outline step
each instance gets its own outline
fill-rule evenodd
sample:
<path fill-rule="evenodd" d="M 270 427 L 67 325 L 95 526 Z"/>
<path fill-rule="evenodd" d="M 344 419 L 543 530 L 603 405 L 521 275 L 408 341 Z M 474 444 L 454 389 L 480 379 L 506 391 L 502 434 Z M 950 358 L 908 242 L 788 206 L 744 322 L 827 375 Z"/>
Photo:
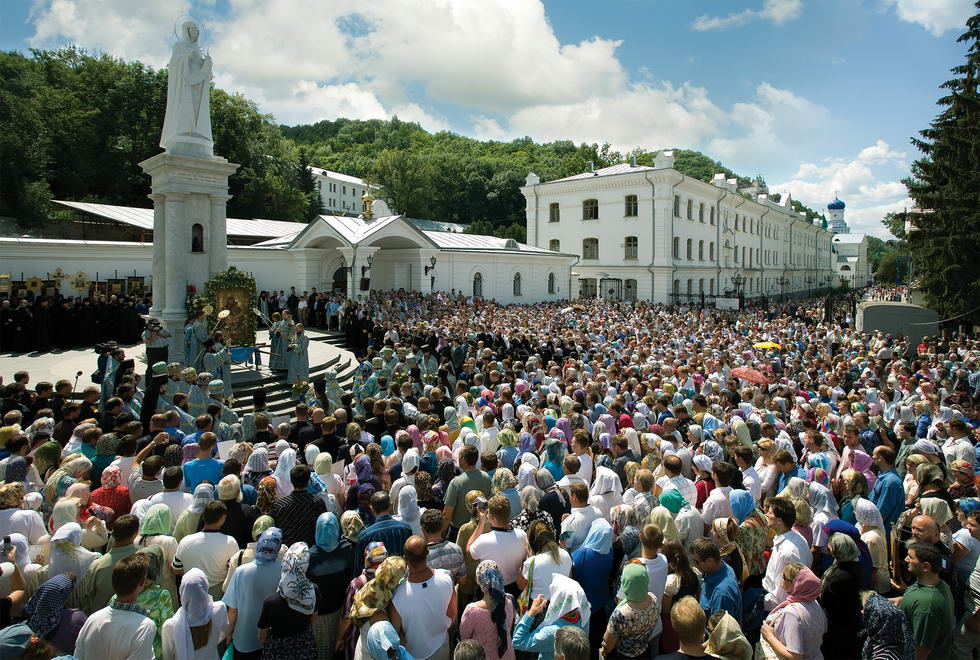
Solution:
<path fill-rule="evenodd" d="M 262 385 L 266 392 L 266 409 L 270 414 L 275 415 L 291 414 L 295 408 L 296 400 L 292 393 L 291 386 L 280 379 L 285 377 L 281 375 L 267 379 L 269 383 Z M 353 376 L 356 366 L 352 360 L 346 359 L 341 362 L 337 359 L 331 360 L 315 369 L 311 369 L 310 376 L 311 381 L 324 374 L 328 369 L 328 365 L 338 371 L 338 383 L 345 392 L 350 392 L 353 385 Z M 252 410 L 252 397 L 250 393 L 237 400 L 233 409 L 240 415 Z"/>

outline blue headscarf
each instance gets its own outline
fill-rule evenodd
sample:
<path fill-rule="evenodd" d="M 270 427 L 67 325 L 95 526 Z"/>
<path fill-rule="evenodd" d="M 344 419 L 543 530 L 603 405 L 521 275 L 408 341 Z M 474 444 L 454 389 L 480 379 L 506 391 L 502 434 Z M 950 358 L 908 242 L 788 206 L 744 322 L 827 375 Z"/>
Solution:
<path fill-rule="evenodd" d="M 522 431 L 519 437 L 519 455 L 528 452 L 534 452 L 536 448 L 536 442 L 533 435 L 526 431 Z"/>
<path fill-rule="evenodd" d="M 748 491 L 741 489 L 733 489 L 730 493 L 730 503 L 733 515 L 740 525 L 756 508 L 754 499 Z"/>
<path fill-rule="evenodd" d="M 381 439 L 380 444 L 381 450 L 384 457 L 387 457 L 394 453 L 395 449 L 395 445 L 394 440 L 391 435 L 385 434 Z"/>
<path fill-rule="evenodd" d="M 331 512 L 321 513 L 316 522 L 315 533 L 315 538 L 316 546 L 327 552 L 331 552 L 339 545 L 340 535 L 340 524 L 335 514 Z"/>
<path fill-rule="evenodd" d="M 24 609 L 24 613 L 27 617 L 26 623 L 37 636 L 45 638 L 55 631 L 60 621 L 65 605 L 73 590 L 74 580 L 66 574 L 61 573 L 51 578 L 39 586 L 28 602 Z"/>
<path fill-rule="evenodd" d="M 376 622 L 369 628 L 367 636 L 367 646 L 372 660 L 389 660 L 388 649 L 397 649 L 396 660 L 415 660 L 400 644 L 400 639 L 397 632 L 389 621 L 385 620 Z"/>
<path fill-rule="evenodd" d="M 610 553 L 613 545 L 613 531 L 611 525 L 604 519 L 600 518 L 593 521 L 590 528 L 587 537 L 580 547 L 604 555 Z"/>
<path fill-rule="evenodd" d="M 255 558 L 255 562 L 261 565 L 268 564 L 277 560 L 282 543 L 282 533 L 280 529 L 276 527 L 270 527 L 261 534 L 256 544 Z"/>

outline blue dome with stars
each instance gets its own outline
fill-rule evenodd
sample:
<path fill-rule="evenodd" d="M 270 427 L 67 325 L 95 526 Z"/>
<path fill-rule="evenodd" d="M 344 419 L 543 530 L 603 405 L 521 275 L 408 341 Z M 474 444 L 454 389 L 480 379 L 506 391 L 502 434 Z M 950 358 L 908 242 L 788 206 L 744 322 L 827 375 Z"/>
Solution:
<path fill-rule="evenodd" d="M 845 210 L 845 203 L 839 199 L 835 197 L 835 198 L 832 202 L 828 204 L 827 208 L 830 210 Z"/>

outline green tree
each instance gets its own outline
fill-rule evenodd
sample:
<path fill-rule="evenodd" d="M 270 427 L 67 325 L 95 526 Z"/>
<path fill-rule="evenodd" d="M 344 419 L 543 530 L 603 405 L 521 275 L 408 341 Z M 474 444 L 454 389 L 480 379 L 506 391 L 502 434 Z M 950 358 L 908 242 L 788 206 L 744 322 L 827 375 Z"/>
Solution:
<path fill-rule="evenodd" d="M 319 190 L 317 188 L 315 175 L 310 165 L 309 151 L 302 146 L 298 152 L 297 174 L 297 188 L 307 199 L 306 211 L 303 219 L 308 222 L 325 212 Z"/>
<path fill-rule="evenodd" d="M 978 92 L 980 69 L 980 12 L 967 20 L 967 30 L 957 41 L 967 45 L 966 63 L 951 69 L 955 76 L 941 86 L 947 92 L 937 103 L 942 109 L 929 127 L 921 132 L 922 139 L 911 140 L 924 156 L 913 163 L 912 176 L 904 181 L 921 212 L 911 217 L 918 229 L 909 238 L 916 278 L 920 281 L 928 305 L 945 317 L 967 314 L 973 318 L 980 318 L 980 278 L 976 277 L 974 258 L 980 251 L 980 119 L 980 96 Z"/>
<path fill-rule="evenodd" d="M 431 160 L 424 155 L 391 149 L 385 149 L 378 156 L 371 174 L 368 178 L 371 183 L 380 186 L 379 196 L 389 207 L 395 213 L 418 218 L 430 218 L 429 205 L 438 173 L 432 164 Z"/>

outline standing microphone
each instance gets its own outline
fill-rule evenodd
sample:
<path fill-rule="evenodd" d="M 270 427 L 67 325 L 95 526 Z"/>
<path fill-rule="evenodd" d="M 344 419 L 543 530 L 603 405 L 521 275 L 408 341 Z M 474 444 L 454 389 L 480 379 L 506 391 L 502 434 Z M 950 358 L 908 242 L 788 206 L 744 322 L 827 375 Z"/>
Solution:
<path fill-rule="evenodd" d="M 84 373 L 80 370 L 76 373 L 75 382 L 73 387 L 73 391 L 71 396 L 70 401 L 73 401 L 74 397 L 75 391 L 77 388 L 77 384 L 79 377 Z"/>

